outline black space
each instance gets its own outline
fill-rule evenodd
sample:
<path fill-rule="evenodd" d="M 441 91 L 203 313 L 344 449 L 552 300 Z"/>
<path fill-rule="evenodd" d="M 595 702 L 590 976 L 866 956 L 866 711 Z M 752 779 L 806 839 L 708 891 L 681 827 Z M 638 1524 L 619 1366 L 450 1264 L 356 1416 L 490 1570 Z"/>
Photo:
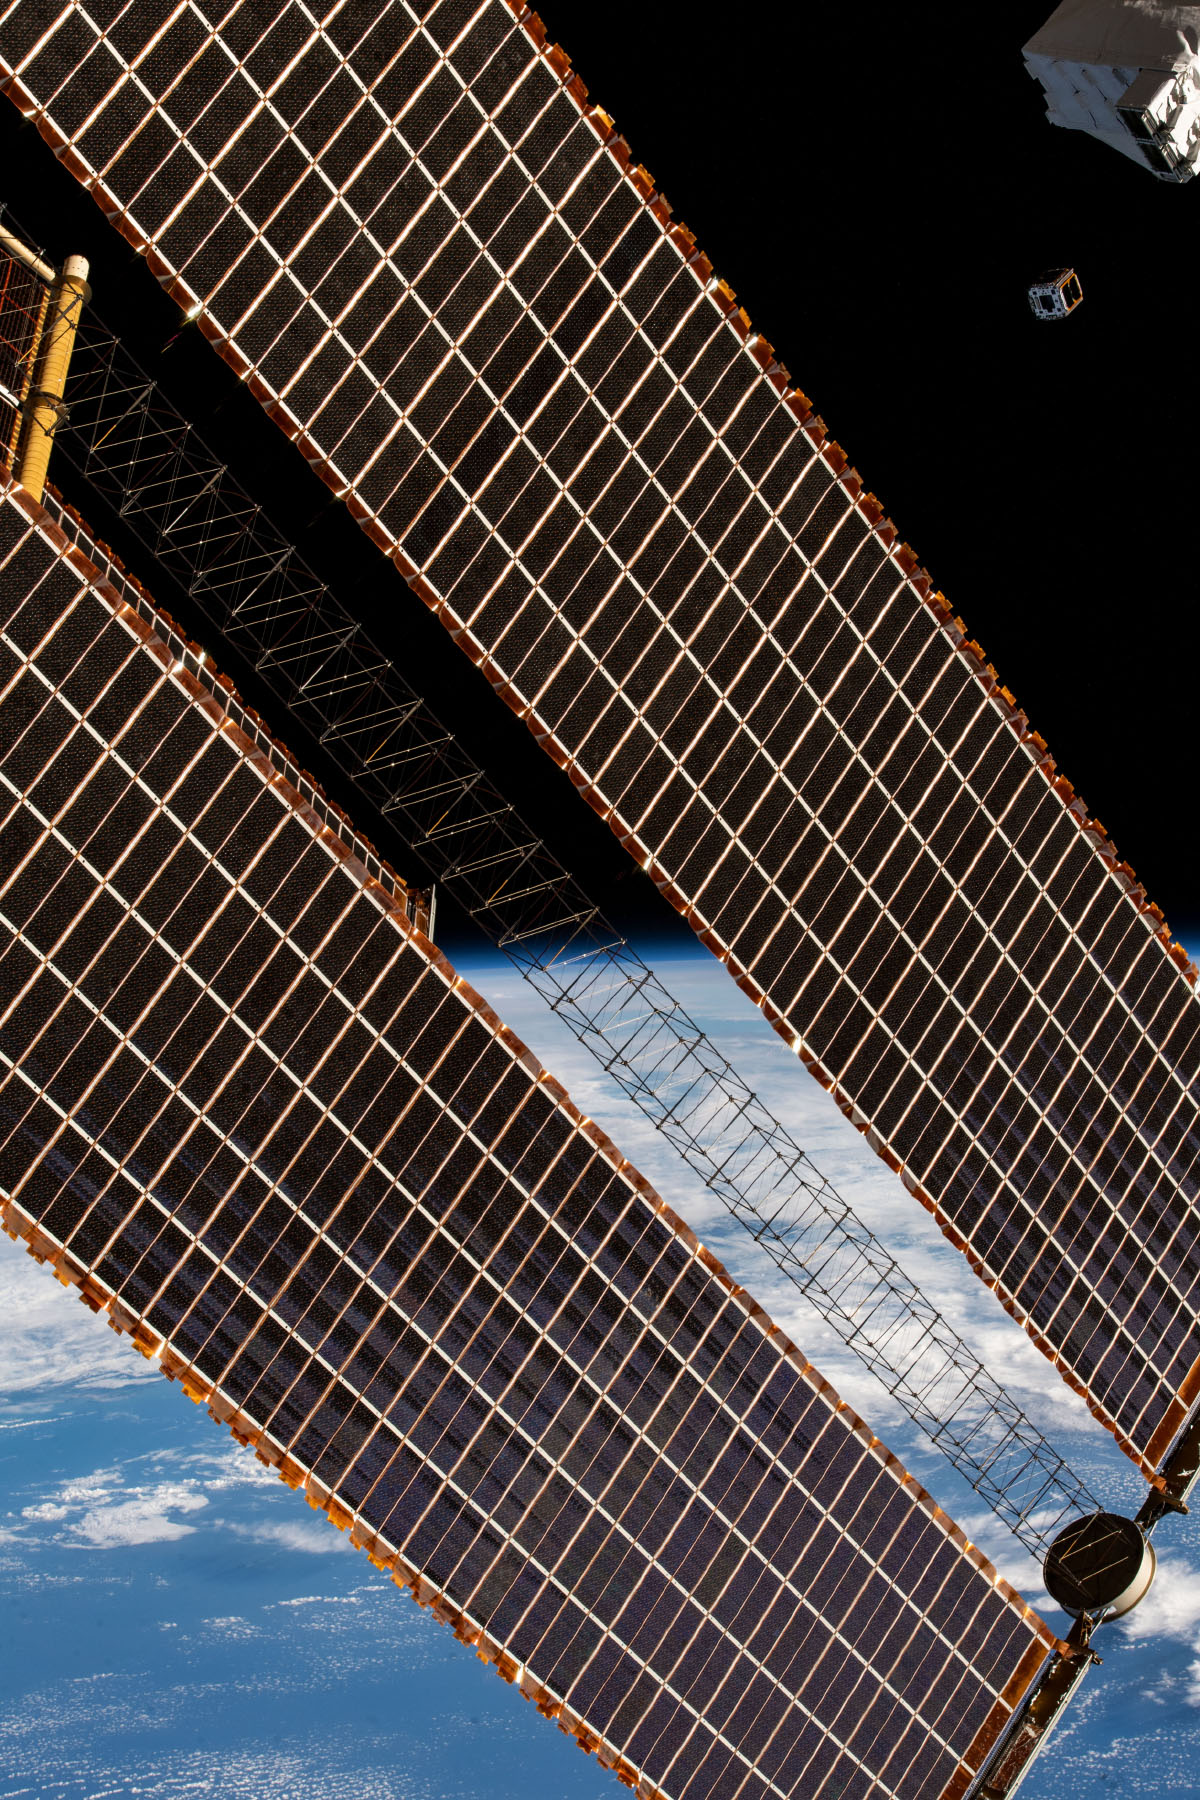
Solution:
<path fill-rule="evenodd" d="M 1046 0 L 966 13 L 958 6 L 814 9 L 763 3 L 740 18 L 663 2 L 640 12 L 546 5 L 546 24 L 664 191 L 932 574 L 1178 933 L 1200 922 L 1191 822 L 1194 710 L 1188 558 L 1200 461 L 1188 351 L 1200 182 L 1177 189 L 1082 135 L 1051 129 L 1019 49 L 1052 9 Z M 57 260 L 74 250 L 90 257 L 96 307 L 349 604 L 541 831 L 627 929 L 676 934 L 673 915 L 345 513 L 29 127 L 7 105 L 0 113 L 0 150 L 15 220 Z M 403 871 L 413 862 L 242 667 L 229 663 L 238 684 Z M 180 621 L 222 655 L 120 527 L 60 460 L 52 468 L 65 492 Z M 1070 320 L 1042 325 L 1030 315 L 1024 289 L 1045 267 L 1076 266 L 1086 302 Z"/>

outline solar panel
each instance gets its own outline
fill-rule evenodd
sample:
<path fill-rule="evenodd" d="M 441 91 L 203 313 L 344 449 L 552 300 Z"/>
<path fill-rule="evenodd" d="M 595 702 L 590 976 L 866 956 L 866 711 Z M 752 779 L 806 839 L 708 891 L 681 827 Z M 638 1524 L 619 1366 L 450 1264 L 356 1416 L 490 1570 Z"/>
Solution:
<path fill-rule="evenodd" d="M 0 508 L 3 832 L 0 1165 L 5 1222 L 210 1409 L 563 1725 L 643 1792 L 686 1795 L 962 1796 L 1057 1640 L 440 956 L 224 707 L 225 688 L 190 671 L 179 639 L 110 563 L 101 575 L 78 520 L 67 533 L 11 485 Z"/>
<path fill-rule="evenodd" d="M 201 325 L 495 684 L 807 1062 L 1142 1467 L 1153 1471 L 1200 1391 L 1194 1167 L 1199 1021 L 1185 955 L 941 600 L 741 312 L 531 14 L 447 0 L 422 16 L 403 5 L 335 11 L 319 28 L 302 8 L 236 8 L 219 26 L 197 6 L 8 11 L 0 27 L 10 92 L 186 306 L 204 304 Z"/>

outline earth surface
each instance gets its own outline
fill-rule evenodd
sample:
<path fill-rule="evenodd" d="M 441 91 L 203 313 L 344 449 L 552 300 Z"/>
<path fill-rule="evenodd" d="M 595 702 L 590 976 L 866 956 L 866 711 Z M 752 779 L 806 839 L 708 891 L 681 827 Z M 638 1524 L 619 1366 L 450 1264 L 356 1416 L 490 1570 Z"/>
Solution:
<path fill-rule="evenodd" d="M 0 1238 L 0 1611 L 0 1800 L 187 1800 L 204 1795 L 266 1800 L 614 1800 L 617 1783 L 385 1578 L 20 1249 Z M 702 954 L 644 947 L 670 986 L 881 1236 L 1113 1510 L 1134 1512 L 1143 1487 L 1134 1469 L 713 961 Z M 1030 1559 L 708 1194 L 506 963 L 448 944 L 450 957 L 679 1211 L 1029 1600 L 1063 1630 Z M 1200 1795 L 1200 1530 L 1192 1518 L 1159 1527 L 1159 1579 L 1143 1606 L 1097 1639 L 1104 1665 L 1094 1670 L 1026 1782 L 1021 1800 Z"/>

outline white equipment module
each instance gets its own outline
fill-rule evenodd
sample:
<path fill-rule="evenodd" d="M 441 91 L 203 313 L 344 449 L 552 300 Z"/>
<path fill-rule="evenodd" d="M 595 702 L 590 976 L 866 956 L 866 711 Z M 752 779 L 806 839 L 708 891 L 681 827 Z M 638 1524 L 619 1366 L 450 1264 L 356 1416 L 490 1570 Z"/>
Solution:
<path fill-rule="evenodd" d="M 1023 50 L 1028 71 L 1044 88 L 1050 123 L 1087 132 L 1153 171 L 1159 179 L 1178 183 L 1191 179 L 1200 161 L 1200 6 L 1159 4 L 1154 0 L 1063 0 Z"/>

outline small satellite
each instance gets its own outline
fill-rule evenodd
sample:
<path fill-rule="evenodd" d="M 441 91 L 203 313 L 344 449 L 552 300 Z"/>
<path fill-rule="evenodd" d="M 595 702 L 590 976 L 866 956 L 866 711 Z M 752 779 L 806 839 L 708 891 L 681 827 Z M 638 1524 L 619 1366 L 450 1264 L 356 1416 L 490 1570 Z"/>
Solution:
<path fill-rule="evenodd" d="M 1073 268 L 1059 268 L 1045 273 L 1029 286 L 1028 293 L 1031 309 L 1036 318 L 1047 320 L 1067 318 L 1081 304 L 1083 297 L 1082 284 Z"/>

